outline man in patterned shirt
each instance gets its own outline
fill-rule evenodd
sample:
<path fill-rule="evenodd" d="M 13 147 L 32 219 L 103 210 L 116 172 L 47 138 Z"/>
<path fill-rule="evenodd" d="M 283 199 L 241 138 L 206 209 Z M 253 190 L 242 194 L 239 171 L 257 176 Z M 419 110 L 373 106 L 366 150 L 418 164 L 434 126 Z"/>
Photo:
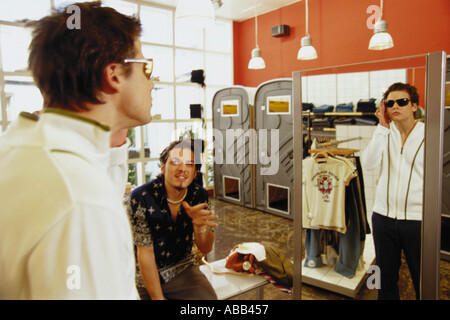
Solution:
<path fill-rule="evenodd" d="M 196 262 L 192 249 L 194 241 L 200 251 L 206 254 L 212 250 L 214 239 L 213 227 L 218 225 L 212 221 L 218 219 L 208 207 L 209 197 L 207 191 L 192 182 L 201 166 L 199 158 L 195 153 L 193 141 L 189 140 L 179 140 L 171 143 L 161 154 L 161 174 L 155 179 L 135 189 L 132 193 L 128 209 L 131 224 L 133 229 L 137 260 L 136 267 L 136 283 L 141 299 L 159 300 L 164 299 L 218 299 L 208 280 L 200 271 Z"/>

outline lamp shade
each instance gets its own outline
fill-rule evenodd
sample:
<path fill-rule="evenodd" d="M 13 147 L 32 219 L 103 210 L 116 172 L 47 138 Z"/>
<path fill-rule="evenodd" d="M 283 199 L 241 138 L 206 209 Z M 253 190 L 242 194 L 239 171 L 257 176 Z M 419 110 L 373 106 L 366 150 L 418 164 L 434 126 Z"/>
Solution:
<path fill-rule="evenodd" d="M 391 48 L 394 46 L 392 37 L 391 36 L 387 31 L 387 23 L 383 20 L 380 19 L 375 23 L 374 28 L 374 34 L 371 39 L 369 43 L 369 50 L 382 50 Z"/>
<path fill-rule="evenodd" d="M 214 24 L 215 19 L 215 15 L 213 5 L 211 0 L 179 0 L 176 8 L 175 15 L 175 19 L 177 23 L 196 25 L 204 27 Z"/>
<path fill-rule="evenodd" d="M 315 49 L 312 45 L 311 37 L 307 36 L 306 36 L 301 39 L 301 47 L 299 51 L 298 52 L 297 59 L 300 60 L 309 60 L 316 59 L 317 57 L 317 53 Z"/>
<path fill-rule="evenodd" d="M 259 48 L 256 48 L 252 50 L 252 57 L 248 65 L 248 69 L 264 69 L 265 67 L 265 63 L 262 57 L 261 58 L 261 53 Z"/>

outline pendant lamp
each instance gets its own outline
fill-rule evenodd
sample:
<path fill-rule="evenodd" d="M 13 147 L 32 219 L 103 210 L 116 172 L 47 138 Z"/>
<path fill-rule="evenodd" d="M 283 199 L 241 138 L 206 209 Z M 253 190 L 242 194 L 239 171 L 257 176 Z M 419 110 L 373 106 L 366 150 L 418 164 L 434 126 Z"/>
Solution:
<path fill-rule="evenodd" d="M 306 27 L 306 36 L 301 39 L 301 47 L 299 51 L 298 52 L 297 59 L 300 60 L 310 60 L 317 59 L 317 54 L 315 49 L 312 45 L 312 41 L 309 35 L 308 30 L 308 23 L 309 25 L 308 16 L 308 0 L 306 0 L 305 5 L 306 19 L 305 17 Z"/>
<path fill-rule="evenodd" d="M 374 34 L 370 40 L 368 50 L 383 50 L 391 48 L 394 46 L 392 37 L 387 31 L 387 25 L 386 21 L 382 20 L 383 8 L 383 0 L 381 0 L 381 13 L 380 17 L 377 21 L 374 26 Z"/>
<path fill-rule="evenodd" d="M 257 14 L 255 14 L 255 38 L 256 46 L 257 47 L 252 50 L 252 57 L 248 65 L 248 69 L 264 69 L 265 67 L 265 63 L 262 57 L 261 56 L 261 52 L 259 48 L 257 40 L 258 38 L 258 31 Z"/>
<path fill-rule="evenodd" d="M 211 0 L 179 0 L 176 9 L 175 14 L 175 18 L 176 22 L 184 24 L 197 25 L 202 27 L 206 27 L 212 25 L 215 21 L 215 14 L 213 5 Z"/>

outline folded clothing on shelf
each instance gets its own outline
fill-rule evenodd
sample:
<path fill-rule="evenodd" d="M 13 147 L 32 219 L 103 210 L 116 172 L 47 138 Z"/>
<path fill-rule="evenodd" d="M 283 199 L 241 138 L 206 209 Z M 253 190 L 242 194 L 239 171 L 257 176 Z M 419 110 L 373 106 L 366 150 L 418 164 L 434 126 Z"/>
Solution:
<path fill-rule="evenodd" d="M 375 103 L 376 99 L 374 98 L 370 98 L 372 99 L 360 99 L 357 104 L 357 112 L 374 113 L 376 110 L 376 105 Z"/>
<path fill-rule="evenodd" d="M 312 112 L 317 113 L 333 112 L 334 108 L 334 106 L 325 104 L 318 107 L 314 107 L 312 111 Z"/>
<path fill-rule="evenodd" d="M 302 103 L 302 107 L 303 111 L 312 111 L 314 108 L 315 107 L 313 103 Z"/>
<path fill-rule="evenodd" d="M 324 117 L 322 118 L 316 118 L 311 121 L 311 124 L 312 128 L 318 129 L 325 128 L 334 128 L 334 126 L 333 119 L 328 117 Z"/>
<path fill-rule="evenodd" d="M 353 112 L 354 108 L 354 106 L 353 102 L 349 102 L 351 103 L 342 103 L 337 105 L 335 109 L 336 112 Z"/>

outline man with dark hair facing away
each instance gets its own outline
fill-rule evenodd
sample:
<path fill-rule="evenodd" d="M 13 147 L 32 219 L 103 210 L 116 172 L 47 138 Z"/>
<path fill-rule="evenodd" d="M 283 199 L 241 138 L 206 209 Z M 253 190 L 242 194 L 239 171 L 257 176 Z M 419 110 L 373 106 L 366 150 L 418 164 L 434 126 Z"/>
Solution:
<path fill-rule="evenodd" d="M 199 161 L 199 155 L 192 140 L 181 140 L 172 142 L 160 155 L 161 172 L 156 179 L 136 188 L 132 193 L 128 209 L 129 215 L 134 235 L 134 242 L 136 246 L 137 269 L 136 274 L 136 284 L 142 300 L 162 300 L 166 299 L 183 300 L 213 300 L 217 299 L 215 292 L 207 279 L 199 269 L 192 249 L 194 242 L 200 251 L 205 255 L 212 250 L 214 239 L 213 228 L 218 225 L 212 221 L 218 219 L 208 207 L 208 201 L 209 197 L 207 191 L 193 181 L 201 165 Z"/>
<path fill-rule="evenodd" d="M 129 128 L 146 124 L 151 121 L 151 91 L 154 85 L 150 79 L 153 63 L 152 59 L 144 59 L 140 42 L 141 24 L 137 19 L 123 15 L 108 7 L 101 7 L 100 2 L 76 3 L 80 11 L 81 29 L 67 27 L 67 21 L 71 15 L 63 9 L 34 23 L 33 37 L 30 45 L 29 68 L 44 99 L 44 107 L 40 115 L 21 113 L 0 138 L 0 204 L 0 299 L 139 299 L 134 283 L 135 267 L 131 230 L 122 202 L 127 176 L 127 132 Z"/>

